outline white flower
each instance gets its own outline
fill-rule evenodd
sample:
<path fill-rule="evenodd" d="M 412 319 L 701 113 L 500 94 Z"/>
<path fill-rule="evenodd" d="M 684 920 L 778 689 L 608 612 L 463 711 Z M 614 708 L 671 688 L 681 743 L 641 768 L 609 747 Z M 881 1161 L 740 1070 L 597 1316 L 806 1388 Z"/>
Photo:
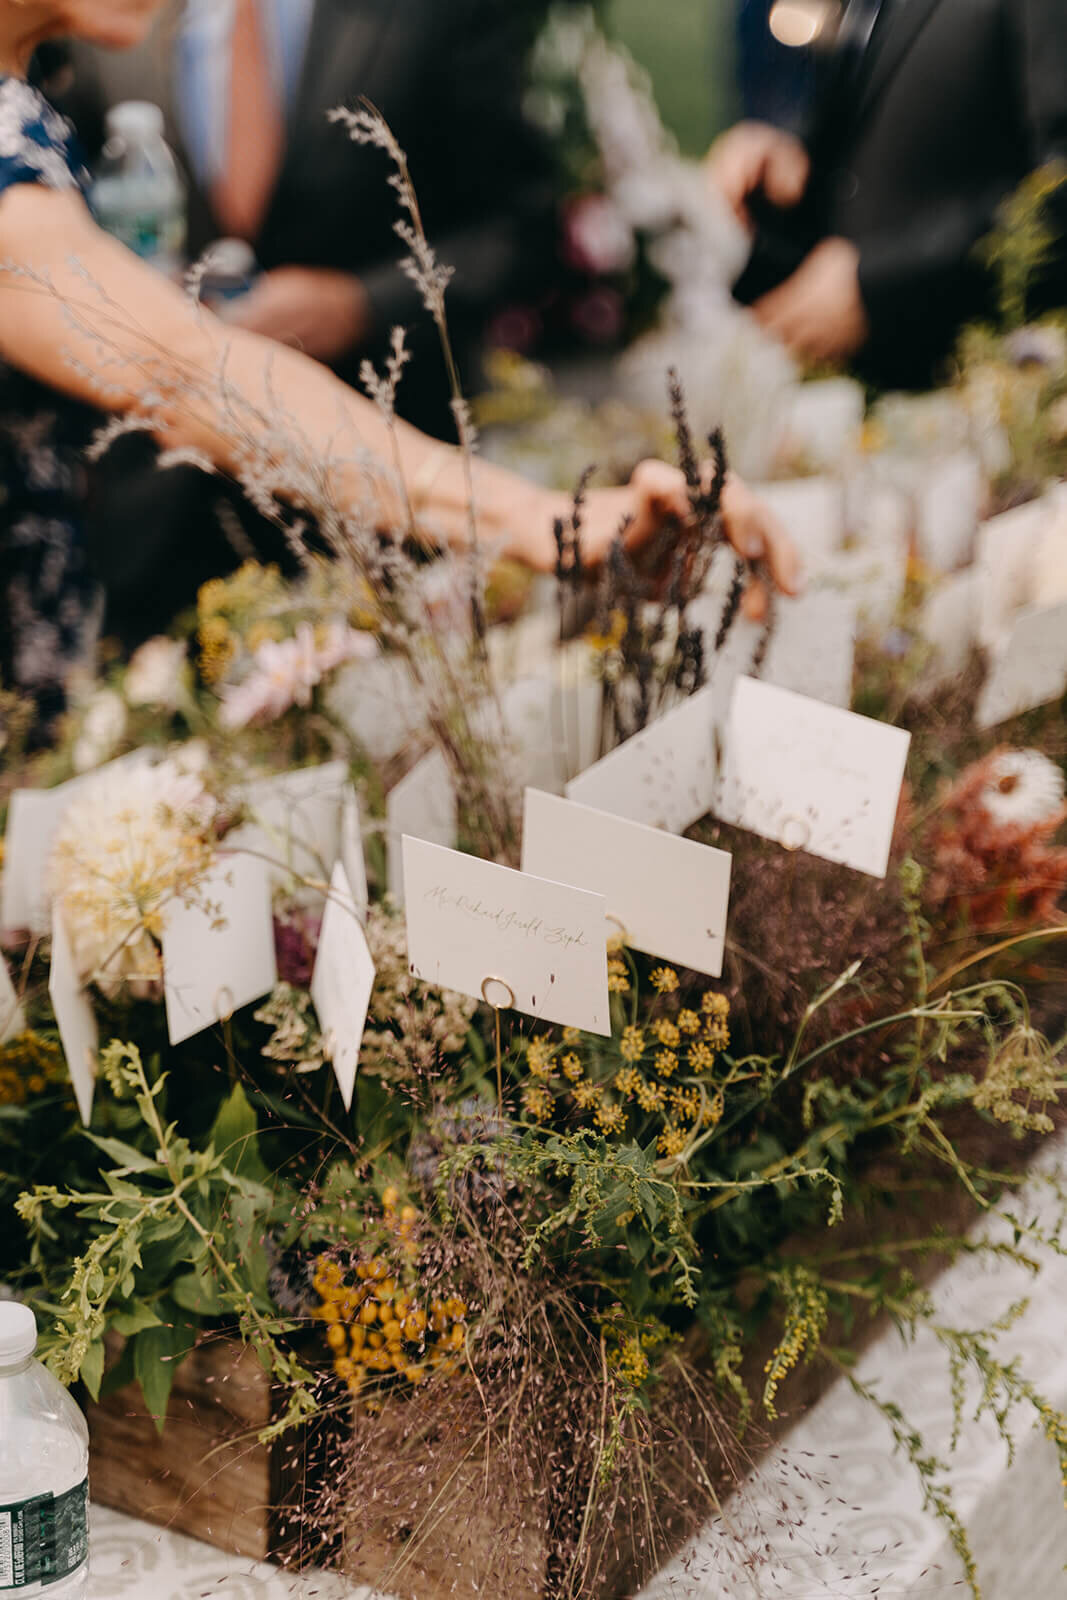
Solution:
<path fill-rule="evenodd" d="M 167 759 L 155 766 L 141 766 L 103 774 L 88 783 L 66 811 L 54 842 L 46 872 L 47 888 L 61 906 L 79 976 L 112 997 L 125 985 L 136 995 L 157 995 L 161 978 L 159 944 L 164 906 L 171 898 L 191 896 L 214 851 L 210 827 L 215 805 L 199 777 Z"/>
<path fill-rule="evenodd" d="M 127 725 L 127 709 L 121 695 L 110 689 L 100 689 L 93 694 L 88 702 L 83 716 L 79 735 L 73 747 L 72 758 L 75 770 L 80 773 L 86 772 L 100 765 L 114 753 L 125 733 Z"/>
<path fill-rule="evenodd" d="M 124 683 L 125 696 L 130 706 L 145 706 L 173 712 L 179 708 L 185 692 L 186 646 L 181 642 L 162 635 L 148 640 L 135 651 L 128 665 Z"/>
<path fill-rule="evenodd" d="M 1041 752 L 1030 749 L 1019 751 L 1003 751 L 993 757 L 988 782 L 979 794 L 979 803 L 992 820 L 1003 826 L 1026 827 L 1050 821 L 1062 812 L 1065 795 L 1065 780 L 1062 770 Z"/>
<path fill-rule="evenodd" d="M 636 246 L 632 228 L 618 206 L 607 195 L 587 194 L 576 199 L 567 210 L 565 225 L 565 239 L 568 256 L 577 269 L 599 276 L 622 272 L 628 269 L 634 260 Z"/>

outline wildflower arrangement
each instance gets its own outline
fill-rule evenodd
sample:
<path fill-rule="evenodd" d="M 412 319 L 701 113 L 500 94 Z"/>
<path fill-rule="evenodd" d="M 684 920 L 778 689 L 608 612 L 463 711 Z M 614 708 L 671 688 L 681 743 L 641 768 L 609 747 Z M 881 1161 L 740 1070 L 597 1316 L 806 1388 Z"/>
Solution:
<path fill-rule="evenodd" d="M 414 980 L 400 922 L 371 863 L 367 940 L 378 969 L 350 1105 L 340 1103 L 308 980 L 320 928 L 299 897 L 285 912 L 284 983 L 192 1039 L 170 1046 L 155 1004 L 158 916 L 168 897 L 192 895 L 240 806 L 226 779 L 246 783 L 256 723 L 312 760 L 343 748 L 368 800 L 376 778 L 325 704 L 327 680 L 374 647 L 403 662 L 458 791 L 466 844 L 490 860 L 514 858 L 514 797 L 472 710 L 494 696 L 479 560 L 456 565 L 466 632 L 438 625 L 403 538 L 328 505 L 316 461 L 301 457 L 337 575 L 324 592 L 311 554 L 295 591 L 275 572 L 248 568 L 204 593 L 189 651 L 155 646 L 120 692 L 127 712 L 169 702 L 167 729 L 194 732 L 202 715 L 233 766 L 213 787 L 170 758 L 70 809 L 52 851 L 51 884 L 108 1033 L 88 1138 L 42 1064 L 55 1036 L 36 942 L 20 948 L 19 994 L 33 1033 L 13 1042 L 0 1142 L 53 1099 L 63 1130 L 44 1162 L 18 1138 L 3 1194 L 20 1189 L 9 1277 L 50 1323 L 44 1347 L 57 1372 L 99 1394 L 112 1334 L 153 1415 L 164 1416 L 175 1364 L 197 1339 L 224 1331 L 252 1344 L 284 1401 L 264 1437 L 322 1423 L 330 1457 L 295 1516 L 346 1573 L 422 1599 L 429 1563 L 475 1592 L 580 1597 L 633 1592 L 661 1558 L 719 1506 L 760 1441 L 792 1407 L 798 1367 L 847 1368 L 838 1333 L 862 1312 L 914 1331 L 933 1316 L 920 1278 L 930 1265 L 983 1249 L 967 1230 L 976 1210 L 1010 1220 L 1011 1240 L 987 1248 L 1028 1268 L 1037 1244 L 1061 1244 L 1012 1207 L 1027 1155 L 1054 1126 L 1067 1081 L 1063 1008 L 1033 1000 L 1035 969 L 1062 977 L 1062 770 L 1042 753 L 1003 748 L 974 760 L 972 729 L 936 725 L 933 755 L 921 738 L 885 884 L 744 837 L 706 817 L 697 836 L 731 844 L 736 884 L 722 980 L 715 984 L 612 942 L 605 952 L 612 1009 L 610 1038 L 507 1024 L 476 1003 Z M 602 660 L 605 749 L 701 685 L 711 668 L 687 615 L 722 547 L 722 441 L 712 438 L 713 472 L 702 472 L 676 389 L 672 397 L 692 509 L 657 584 L 629 564 L 621 541 L 593 598 L 593 649 Z M 1067 1418 L 994 1347 L 1003 1317 L 981 1333 L 939 1325 L 954 1415 L 962 1416 L 970 1373 L 1004 1435 L 1022 1407 L 1067 1460 Z M 381 121 L 365 109 L 341 117 L 350 134 L 392 158 L 408 266 L 443 334 L 445 274 L 425 242 L 404 158 Z M 977 1577 L 943 1474 L 914 1425 L 867 1393 L 912 1461 L 978 1595 Z M 580 610 L 582 493 L 557 537 L 563 609 Z M 399 339 L 389 370 L 366 378 L 389 414 L 404 362 Z M 736 618 L 745 569 L 733 566 L 712 657 Z M 269 461 L 248 464 L 258 505 L 271 500 Z M 457 428 L 469 447 L 471 419 L 457 396 Z"/>

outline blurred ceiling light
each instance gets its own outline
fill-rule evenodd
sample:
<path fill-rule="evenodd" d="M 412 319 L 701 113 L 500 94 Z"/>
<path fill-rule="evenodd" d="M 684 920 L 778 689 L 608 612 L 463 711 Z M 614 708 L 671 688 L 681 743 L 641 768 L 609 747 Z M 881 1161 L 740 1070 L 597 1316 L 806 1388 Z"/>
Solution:
<path fill-rule="evenodd" d="M 839 14 L 841 7 L 835 0 L 775 0 L 770 13 L 769 24 L 772 34 L 779 43 L 791 47 L 802 47 L 812 44 L 821 36 L 830 21 Z"/>

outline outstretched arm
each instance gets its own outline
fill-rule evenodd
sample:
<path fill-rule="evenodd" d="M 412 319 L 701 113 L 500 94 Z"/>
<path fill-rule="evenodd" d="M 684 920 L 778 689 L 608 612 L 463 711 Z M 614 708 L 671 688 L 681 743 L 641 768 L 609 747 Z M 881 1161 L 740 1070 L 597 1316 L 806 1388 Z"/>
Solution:
<path fill-rule="evenodd" d="M 0 200 L 0 354 L 17 367 L 90 404 L 148 422 L 164 446 L 197 451 L 223 470 L 245 477 L 252 466 L 272 488 L 313 509 L 330 504 L 348 512 L 363 508 L 384 527 L 406 526 L 410 510 L 401 483 L 409 484 L 417 515 L 425 508 L 425 531 L 457 548 L 472 537 L 467 464 L 458 450 L 450 450 L 382 412 L 314 361 L 247 331 L 225 326 L 96 227 L 79 196 L 28 184 L 9 189 Z M 554 520 L 569 511 L 569 500 L 483 461 L 470 467 L 479 538 L 495 554 L 509 554 L 542 571 L 555 566 Z M 689 508 L 681 475 L 659 463 L 639 467 L 629 487 L 589 495 L 582 550 L 591 563 L 603 557 L 625 516 L 630 517 L 629 540 L 638 544 L 670 517 L 684 518 Z M 769 516 L 763 521 L 748 508 L 733 536 L 753 549 L 761 539 L 777 580 L 788 590 L 797 578 L 788 545 Z"/>

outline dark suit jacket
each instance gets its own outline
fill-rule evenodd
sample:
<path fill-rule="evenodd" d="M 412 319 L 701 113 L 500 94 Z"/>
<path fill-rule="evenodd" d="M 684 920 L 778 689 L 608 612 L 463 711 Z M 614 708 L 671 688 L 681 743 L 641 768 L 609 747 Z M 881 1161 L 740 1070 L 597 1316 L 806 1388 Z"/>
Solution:
<path fill-rule="evenodd" d="M 991 310 L 991 286 L 973 248 L 993 226 L 998 205 L 1031 171 L 1051 159 L 1067 160 L 1067 8 L 1062 0 L 888 0 L 854 87 L 825 97 L 808 139 L 814 167 L 810 195 L 794 215 L 762 210 L 762 227 L 752 262 L 734 292 L 747 304 L 790 273 L 819 238 L 841 234 L 859 246 L 861 289 L 873 332 L 858 365 L 869 380 L 882 387 L 926 385 L 951 348 L 960 327 Z M 1044 304 L 1067 304 L 1067 254 L 1060 252 L 1042 287 Z M 1067 236 L 1067 205 L 1060 206 L 1056 222 Z"/>
<path fill-rule="evenodd" d="M 401 383 L 398 409 L 420 427 L 453 438 L 442 356 L 415 288 L 398 267 L 404 248 L 392 230 L 398 214 L 385 153 L 353 143 L 344 129 L 327 121 L 327 110 L 367 98 L 385 115 L 409 160 L 429 238 L 441 260 L 456 269 L 447 297 L 451 331 L 468 384 L 489 313 L 535 285 L 553 248 L 549 164 L 520 110 L 525 59 L 544 9 L 543 0 L 316 0 L 302 80 L 289 120 L 285 159 L 255 250 L 263 267 L 312 264 L 358 274 L 369 293 L 374 329 L 371 347 L 352 352 L 336 364 L 339 375 L 354 384 L 362 356 L 380 360 L 393 324 L 407 325 L 415 355 Z M 235 561 L 209 510 L 219 488 L 187 468 L 171 472 L 162 486 L 142 471 L 143 448 L 126 441 L 113 467 L 97 481 L 96 554 L 110 592 L 110 625 L 131 643 L 193 597 L 198 581 Z M 145 46 L 120 56 L 74 46 L 75 86 L 65 104 L 91 148 L 101 142 L 104 109 L 122 98 L 149 98 L 163 107 L 170 141 L 185 169 L 190 195 L 190 247 L 194 256 L 221 232 L 185 158 L 175 107 L 169 47 L 177 5 L 164 14 Z M 259 547 L 276 556 L 280 547 L 241 509 L 241 517 Z"/>

